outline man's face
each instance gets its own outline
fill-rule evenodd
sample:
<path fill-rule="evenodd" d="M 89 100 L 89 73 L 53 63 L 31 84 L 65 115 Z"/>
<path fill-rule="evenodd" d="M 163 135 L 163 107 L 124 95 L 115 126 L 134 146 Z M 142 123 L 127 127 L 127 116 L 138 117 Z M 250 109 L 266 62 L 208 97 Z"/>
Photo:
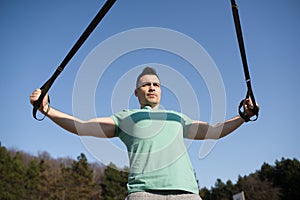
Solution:
<path fill-rule="evenodd" d="M 157 76 L 155 75 L 144 75 L 139 79 L 137 88 L 135 90 L 135 95 L 137 96 L 140 103 L 141 107 L 147 106 L 147 105 L 152 107 L 153 108 L 158 108 L 158 107 L 160 103 L 161 93 L 160 82 Z"/>

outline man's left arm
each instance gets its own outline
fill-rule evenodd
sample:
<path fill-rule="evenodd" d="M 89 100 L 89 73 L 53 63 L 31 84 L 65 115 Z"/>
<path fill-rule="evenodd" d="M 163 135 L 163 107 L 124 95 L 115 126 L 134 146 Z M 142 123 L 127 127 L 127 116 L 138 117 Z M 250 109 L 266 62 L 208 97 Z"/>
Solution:
<path fill-rule="evenodd" d="M 242 124 L 246 121 L 239 116 L 237 116 L 233 118 L 224 122 L 216 124 L 217 125 L 211 125 L 208 123 L 201 121 L 194 121 L 190 126 L 188 130 L 188 133 L 187 138 L 190 139 L 198 140 L 211 139 L 218 139 L 224 137 L 232 132 L 242 125 Z"/>
<path fill-rule="evenodd" d="M 230 119 L 215 125 L 212 125 L 208 123 L 201 121 L 193 121 L 193 122 L 189 127 L 187 135 L 187 138 L 196 140 L 213 139 L 218 139 L 224 137 L 232 132 L 242 125 L 245 121 L 241 116 L 237 116 Z M 252 102 L 248 99 L 246 99 L 244 103 L 244 109 L 246 113 L 249 117 L 253 116 L 254 114 L 251 110 L 252 106 Z"/>

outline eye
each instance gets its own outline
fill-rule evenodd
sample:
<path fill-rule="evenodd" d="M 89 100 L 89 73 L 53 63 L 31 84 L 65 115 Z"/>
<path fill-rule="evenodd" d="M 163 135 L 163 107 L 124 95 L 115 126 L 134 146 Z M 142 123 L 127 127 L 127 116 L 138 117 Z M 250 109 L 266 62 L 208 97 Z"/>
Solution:
<path fill-rule="evenodd" d="M 152 84 L 154 87 L 158 87 L 159 88 L 160 87 L 160 83 L 158 82 L 152 82 L 154 83 L 150 82 L 146 82 L 142 84 L 141 87 L 147 87 L 145 86 L 150 87 L 151 87 Z"/>
<path fill-rule="evenodd" d="M 143 83 L 142 86 L 143 87 L 147 86 L 151 86 L 151 83 L 145 82 L 147 83 Z"/>
<path fill-rule="evenodd" d="M 153 83 L 153 86 L 158 87 L 160 87 L 160 83 Z"/>

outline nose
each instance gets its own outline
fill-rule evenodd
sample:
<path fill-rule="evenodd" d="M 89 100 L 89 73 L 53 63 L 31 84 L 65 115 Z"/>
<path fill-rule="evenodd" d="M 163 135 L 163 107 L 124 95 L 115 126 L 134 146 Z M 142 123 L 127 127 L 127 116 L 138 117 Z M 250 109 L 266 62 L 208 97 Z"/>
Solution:
<path fill-rule="evenodd" d="M 155 88 L 154 83 L 151 83 L 149 86 L 149 91 L 155 91 Z"/>

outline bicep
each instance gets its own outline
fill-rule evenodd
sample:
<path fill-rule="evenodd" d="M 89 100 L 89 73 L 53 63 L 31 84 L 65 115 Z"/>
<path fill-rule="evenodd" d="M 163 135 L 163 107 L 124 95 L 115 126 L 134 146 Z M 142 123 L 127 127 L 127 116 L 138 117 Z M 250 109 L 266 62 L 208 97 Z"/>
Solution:
<path fill-rule="evenodd" d="M 215 125 L 210 125 L 209 123 L 200 121 L 194 121 L 190 126 L 188 132 L 188 138 L 191 139 L 197 140 L 212 139 L 218 139 L 225 136 L 226 134 L 224 136 L 224 123 L 219 123 Z M 231 132 L 232 131 L 225 131 L 227 134 Z"/>
<path fill-rule="evenodd" d="M 111 138 L 115 136 L 115 124 L 112 118 L 108 117 L 104 118 L 95 118 L 87 121 L 82 124 L 78 127 L 78 134 L 82 136 L 92 136 L 102 138 Z"/>
<path fill-rule="evenodd" d="M 208 123 L 200 121 L 193 121 L 191 125 L 189 126 L 187 136 L 188 139 L 198 140 L 202 140 L 205 139 L 207 133 L 210 126 Z"/>

